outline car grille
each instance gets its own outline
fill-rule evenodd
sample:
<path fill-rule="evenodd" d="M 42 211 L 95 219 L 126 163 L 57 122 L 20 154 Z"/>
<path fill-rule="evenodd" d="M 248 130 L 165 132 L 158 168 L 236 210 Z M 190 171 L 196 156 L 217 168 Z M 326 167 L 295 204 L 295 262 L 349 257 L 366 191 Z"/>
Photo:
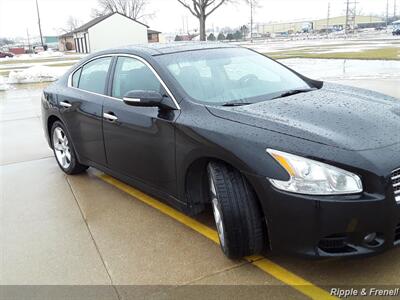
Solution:
<path fill-rule="evenodd" d="M 347 245 L 346 240 L 347 242 L 347 236 L 344 234 L 335 234 L 326 237 L 320 240 L 318 245 L 321 250 L 328 253 L 347 253 L 355 251 L 355 249 Z"/>
<path fill-rule="evenodd" d="M 392 184 L 393 186 L 395 199 L 397 203 L 400 203 L 400 169 L 396 169 L 398 170 L 393 171 L 391 175 Z"/>

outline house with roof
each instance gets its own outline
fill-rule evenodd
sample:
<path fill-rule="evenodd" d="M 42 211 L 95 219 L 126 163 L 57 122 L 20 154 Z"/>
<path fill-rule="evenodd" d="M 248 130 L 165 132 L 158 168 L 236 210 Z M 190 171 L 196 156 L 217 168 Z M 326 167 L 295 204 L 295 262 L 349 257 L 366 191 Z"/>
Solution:
<path fill-rule="evenodd" d="M 79 53 L 89 53 L 109 48 L 122 46 L 132 44 L 144 44 L 148 43 L 149 33 L 149 26 L 136 20 L 130 18 L 118 12 L 115 12 L 110 14 L 98 17 L 79 27 L 73 31 L 62 36 L 60 36 L 60 42 L 70 43 L 73 42 L 72 47 L 64 47 L 60 44 L 59 48 L 62 49 L 73 48 Z M 156 38 L 151 35 L 152 41 Z"/>
<path fill-rule="evenodd" d="M 74 36 L 73 32 L 68 32 L 61 35 L 60 35 L 58 39 L 59 43 L 58 45 L 59 51 L 69 51 L 76 50 L 75 47 Z"/>
<path fill-rule="evenodd" d="M 155 43 L 160 42 L 160 36 L 161 32 L 155 30 L 149 29 L 147 30 L 148 36 L 148 42 L 151 43 Z"/>

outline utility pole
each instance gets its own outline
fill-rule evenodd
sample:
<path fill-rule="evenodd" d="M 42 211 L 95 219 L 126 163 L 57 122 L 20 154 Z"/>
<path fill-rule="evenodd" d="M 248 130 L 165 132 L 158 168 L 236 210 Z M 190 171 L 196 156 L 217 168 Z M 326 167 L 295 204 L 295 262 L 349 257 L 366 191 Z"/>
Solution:
<path fill-rule="evenodd" d="M 357 14 L 357 3 L 360 3 L 356 1 L 354 3 L 353 17 L 354 15 L 353 20 L 353 29 L 355 29 L 357 24 L 356 22 Z"/>
<path fill-rule="evenodd" d="M 393 12 L 394 20 L 396 18 L 397 14 L 397 9 L 396 0 L 394 0 L 394 14 Z"/>
<path fill-rule="evenodd" d="M 346 2 L 346 15 L 345 28 L 345 32 L 346 36 L 348 34 L 350 30 L 354 30 L 356 27 L 356 6 L 358 2 L 356 1 L 350 0 L 352 1 L 348 0 Z"/>
<path fill-rule="evenodd" d="M 389 0 L 387 0 L 386 13 L 386 30 L 388 25 L 389 19 Z"/>
<path fill-rule="evenodd" d="M 348 31 L 349 24 L 348 20 L 349 22 L 349 10 L 350 0 L 347 0 L 346 7 L 346 13 L 345 28 L 345 35 L 347 35 Z"/>
<path fill-rule="evenodd" d="M 328 38 L 329 35 L 329 31 L 330 15 L 330 2 L 328 2 L 328 8 L 327 17 L 326 32 Z"/>
<path fill-rule="evenodd" d="M 29 33 L 28 27 L 27 30 L 27 36 L 28 44 L 29 54 L 31 50 L 30 38 Z"/>
<path fill-rule="evenodd" d="M 253 0 L 249 0 L 250 2 L 250 8 L 251 12 L 250 17 L 250 31 L 251 43 L 253 43 Z"/>
<path fill-rule="evenodd" d="M 38 19 L 38 23 L 40 36 L 41 42 L 42 47 L 44 48 L 43 37 L 42 35 L 41 24 L 39 11 L 38 0 L 36 0 L 37 15 Z"/>

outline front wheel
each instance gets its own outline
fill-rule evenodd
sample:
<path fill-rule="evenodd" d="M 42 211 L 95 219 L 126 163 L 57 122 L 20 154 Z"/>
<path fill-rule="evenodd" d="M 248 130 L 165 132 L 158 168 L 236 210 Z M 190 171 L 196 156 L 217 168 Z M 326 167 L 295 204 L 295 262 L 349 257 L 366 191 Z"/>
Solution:
<path fill-rule="evenodd" d="M 221 247 L 225 255 L 233 259 L 256 254 L 260 254 L 266 247 L 267 243 L 266 224 L 259 204 L 253 190 L 247 181 L 240 172 L 226 164 L 215 162 L 210 162 L 207 167 L 211 202 Z"/>
<path fill-rule="evenodd" d="M 65 173 L 70 174 L 76 174 L 84 172 L 88 167 L 79 163 L 77 159 L 75 151 L 68 135 L 63 124 L 57 120 L 53 125 L 51 131 L 52 144 L 55 157 L 60 167 Z"/>

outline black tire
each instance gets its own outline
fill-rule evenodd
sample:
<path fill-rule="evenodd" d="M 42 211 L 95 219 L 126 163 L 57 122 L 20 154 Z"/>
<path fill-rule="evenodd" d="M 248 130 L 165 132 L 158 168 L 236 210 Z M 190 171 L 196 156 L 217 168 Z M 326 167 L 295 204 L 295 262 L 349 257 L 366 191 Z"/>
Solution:
<path fill-rule="evenodd" d="M 77 174 L 84 172 L 88 167 L 88 166 L 83 165 L 78 162 L 75 150 L 71 141 L 71 139 L 63 124 L 59 120 L 53 123 L 51 130 L 51 134 L 50 136 L 54 155 L 59 166 L 65 173 L 70 175 Z M 64 141 L 66 141 L 66 144 L 60 142 L 60 140 L 54 135 L 56 131 L 64 137 Z M 65 164 L 63 159 L 60 158 L 60 156 L 65 156 Z"/>
<path fill-rule="evenodd" d="M 266 223 L 254 191 L 241 173 L 232 167 L 223 163 L 217 162 L 209 162 L 207 169 L 209 178 L 210 196 L 220 241 L 221 247 L 226 256 L 233 259 L 241 258 L 245 256 L 259 254 L 267 247 L 267 242 Z M 219 211 L 222 227 L 218 227 L 216 210 L 220 210 Z M 212 184 L 214 184 L 215 190 L 215 196 L 214 194 Z"/>

